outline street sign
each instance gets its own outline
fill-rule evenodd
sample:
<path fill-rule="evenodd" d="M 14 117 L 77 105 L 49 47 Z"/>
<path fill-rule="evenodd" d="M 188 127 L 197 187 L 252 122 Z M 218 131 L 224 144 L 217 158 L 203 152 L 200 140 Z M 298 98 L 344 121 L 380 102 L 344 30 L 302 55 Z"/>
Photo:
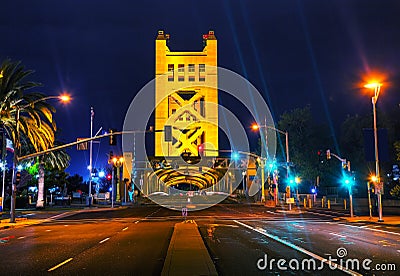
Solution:
<path fill-rule="evenodd" d="M 77 150 L 87 150 L 88 148 L 88 142 L 86 142 L 88 141 L 77 144 Z M 77 138 L 77 142 L 82 141 L 80 140 L 88 139 L 86 138 Z"/>
<path fill-rule="evenodd" d="M 289 204 L 294 204 L 294 202 L 295 202 L 293 197 L 289 198 L 286 198 L 286 203 Z"/>

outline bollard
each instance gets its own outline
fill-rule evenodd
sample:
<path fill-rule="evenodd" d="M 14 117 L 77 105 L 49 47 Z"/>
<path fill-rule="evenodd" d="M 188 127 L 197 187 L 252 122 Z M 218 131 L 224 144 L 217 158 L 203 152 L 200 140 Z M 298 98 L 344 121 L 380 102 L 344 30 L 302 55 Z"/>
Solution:
<path fill-rule="evenodd" d="M 307 208 L 306 199 L 305 197 L 303 201 L 304 208 Z"/>
<path fill-rule="evenodd" d="M 345 198 L 344 201 L 344 210 L 347 210 L 347 202 Z"/>
<path fill-rule="evenodd" d="M 309 207 L 311 210 L 312 206 L 312 200 L 310 198 L 308 202 L 309 202 Z"/>
<path fill-rule="evenodd" d="M 330 209 L 330 200 L 328 200 L 327 203 L 328 209 Z"/>
<path fill-rule="evenodd" d="M 322 208 L 324 208 L 324 198 L 322 198 L 321 203 Z"/>

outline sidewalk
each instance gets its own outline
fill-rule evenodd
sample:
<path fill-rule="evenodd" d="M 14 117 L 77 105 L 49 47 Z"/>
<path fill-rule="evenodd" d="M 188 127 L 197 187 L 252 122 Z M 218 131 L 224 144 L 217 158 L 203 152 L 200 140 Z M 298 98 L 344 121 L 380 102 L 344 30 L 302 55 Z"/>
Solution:
<path fill-rule="evenodd" d="M 16 219 L 15 223 L 10 223 L 10 216 L 9 211 L 2 212 L 2 217 L 0 217 L 0 230 L 12 228 L 16 228 L 31 225 L 38 224 L 43 222 L 70 216 L 82 212 L 93 212 L 109 210 L 115 210 L 121 208 L 127 208 L 124 206 L 116 206 L 112 209 L 110 206 L 104 205 L 100 206 L 94 205 L 91 207 L 82 206 L 78 206 L 56 207 L 48 207 L 45 209 L 40 210 L 32 209 L 22 209 L 16 210 Z"/>
<path fill-rule="evenodd" d="M 18 210 L 16 213 L 15 223 L 10 223 L 10 214 L 4 212 L 0 220 L 0 230 L 11 228 L 15 228 L 22 227 L 29 225 L 38 224 L 46 220 L 50 220 L 54 217 L 58 217 L 61 215 L 72 211 L 68 211 L 64 209 L 58 210 L 42 210 L 38 211 L 34 210 Z"/>
<path fill-rule="evenodd" d="M 356 216 L 352 217 L 341 217 L 338 219 L 346 220 L 346 221 L 351 223 L 355 223 L 359 222 L 376 224 L 394 226 L 400 226 L 400 216 L 383 216 L 383 222 L 378 222 L 378 217 L 374 217 L 374 215 L 371 219 L 369 216 Z"/>

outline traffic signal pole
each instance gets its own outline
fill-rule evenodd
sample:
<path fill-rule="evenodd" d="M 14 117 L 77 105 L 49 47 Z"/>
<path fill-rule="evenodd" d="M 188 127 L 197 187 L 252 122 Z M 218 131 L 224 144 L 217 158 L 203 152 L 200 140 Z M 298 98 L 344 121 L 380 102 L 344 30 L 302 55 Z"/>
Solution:
<path fill-rule="evenodd" d="M 331 159 L 331 156 L 335 157 L 337 159 L 342 162 L 342 167 L 346 166 L 349 173 L 350 174 L 351 174 L 350 161 L 348 161 L 344 158 L 342 158 L 337 155 L 333 153 L 328 149 L 326 152 L 327 159 Z M 352 183 L 344 183 L 348 185 L 349 196 L 350 206 L 350 216 L 353 217 L 354 215 L 353 210 L 353 206 L 352 187 Z"/>

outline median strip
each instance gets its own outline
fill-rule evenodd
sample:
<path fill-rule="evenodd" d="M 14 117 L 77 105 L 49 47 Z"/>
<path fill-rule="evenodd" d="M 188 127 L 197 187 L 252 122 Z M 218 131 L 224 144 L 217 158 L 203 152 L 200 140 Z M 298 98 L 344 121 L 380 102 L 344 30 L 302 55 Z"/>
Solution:
<path fill-rule="evenodd" d="M 73 258 L 70 258 L 61 263 L 49 269 L 48 272 L 50 272 L 56 269 L 69 262 L 73 260 Z"/>
<path fill-rule="evenodd" d="M 215 267 L 200 234 L 196 223 L 194 222 L 188 222 L 176 223 L 174 229 L 171 239 L 161 275 L 165 276 L 170 275 L 218 275 Z"/>

